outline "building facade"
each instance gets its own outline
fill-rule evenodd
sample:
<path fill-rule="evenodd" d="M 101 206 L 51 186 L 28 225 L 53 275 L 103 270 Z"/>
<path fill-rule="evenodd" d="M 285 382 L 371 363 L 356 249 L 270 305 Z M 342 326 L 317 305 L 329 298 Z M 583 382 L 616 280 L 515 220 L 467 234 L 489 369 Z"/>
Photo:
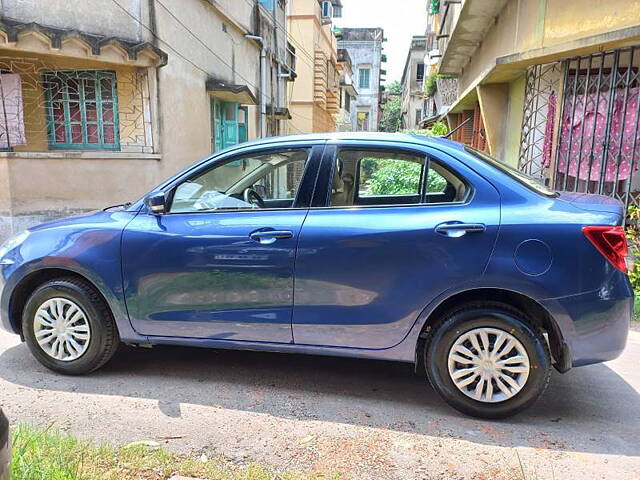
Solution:
<path fill-rule="evenodd" d="M 640 2 L 636 0 L 548 0 L 544 1 L 466 0 L 459 3 L 442 2 L 436 10 L 439 45 L 434 55 L 439 61 L 439 73 L 457 75 L 457 96 L 446 115 L 451 127 L 462 126 L 454 133 L 454 138 L 487 151 L 506 162 L 560 190 L 599 193 L 618 198 L 627 205 L 640 205 L 640 140 L 639 136 L 640 104 Z"/>
<path fill-rule="evenodd" d="M 337 119 L 337 131 L 355 131 L 357 118 L 356 111 L 353 107 L 358 94 L 357 90 L 354 83 L 354 75 L 353 66 L 347 50 L 343 49 L 338 49 L 338 64 L 340 88 L 340 110 Z"/>
<path fill-rule="evenodd" d="M 354 104 L 356 119 L 356 131 L 378 131 L 381 117 L 380 105 L 382 98 L 381 80 L 385 72 L 382 68 L 383 58 L 382 52 L 384 36 L 382 28 L 343 28 L 340 31 L 341 37 L 339 48 L 344 49 L 349 53 L 355 73 L 356 86 L 358 93 Z"/>
<path fill-rule="evenodd" d="M 284 1 L 184 0 L 180 5 L 164 0 L 69 0 L 65 2 L 43 2 L 36 0 L 2 0 L 0 27 L 0 178 L 0 238 L 40 221 L 136 199 L 163 178 L 211 152 L 248 139 L 279 132 L 283 127 L 279 116 L 286 112 L 286 88 L 295 75 L 295 61 L 287 40 Z"/>
<path fill-rule="evenodd" d="M 401 108 L 401 129 L 419 129 L 425 113 L 424 102 L 425 60 L 425 53 L 427 50 L 427 38 L 424 36 L 413 36 L 403 71 L 401 82 L 402 87 Z"/>
<path fill-rule="evenodd" d="M 290 37 L 290 42 L 296 50 L 297 65 L 296 70 L 297 76 L 288 101 L 291 119 L 288 123 L 289 133 L 331 132 L 336 130 L 336 119 L 340 109 L 339 100 L 340 91 L 337 52 L 337 41 L 333 31 L 333 15 L 342 8 L 341 0 L 324 1 L 320 0 L 296 0 L 288 3 L 288 26 Z"/>

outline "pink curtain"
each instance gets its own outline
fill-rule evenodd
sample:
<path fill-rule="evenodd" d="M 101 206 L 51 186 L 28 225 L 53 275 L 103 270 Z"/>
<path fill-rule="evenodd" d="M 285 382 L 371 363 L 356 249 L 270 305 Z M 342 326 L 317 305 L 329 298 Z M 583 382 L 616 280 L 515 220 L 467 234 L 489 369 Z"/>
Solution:
<path fill-rule="evenodd" d="M 575 106 L 576 111 L 572 112 L 572 98 L 566 97 L 561 129 L 557 171 L 582 180 L 599 181 L 601 177 L 602 158 L 605 145 L 608 141 L 609 147 L 606 163 L 604 181 L 611 182 L 628 179 L 631 173 L 631 160 L 637 169 L 640 160 L 640 133 L 637 129 L 638 102 L 640 91 L 637 87 L 629 89 L 625 108 L 625 89 L 617 89 L 613 99 L 614 103 L 609 136 L 605 138 L 610 92 L 601 92 L 596 106 L 597 93 L 579 97 Z M 634 155 L 633 144 L 636 137 L 637 147 Z M 590 167 L 590 154 L 593 153 L 593 160 Z M 619 162 L 617 159 L 620 152 Z"/>
<path fill-rule="evenodd" d="M 0 148 L 5 148 L 15 145 L 26 144 L 21 79 L 18 74 L 0 74 Z"/>
<path fill-rule="evenodd" d="M 544 138 L 543 151 L 542 166 L 546 168 L 550 167 L 553 139 L 555 116 L 556 115 L 557 99 L 555 91 L 552 91 L 549 96 Z"/>

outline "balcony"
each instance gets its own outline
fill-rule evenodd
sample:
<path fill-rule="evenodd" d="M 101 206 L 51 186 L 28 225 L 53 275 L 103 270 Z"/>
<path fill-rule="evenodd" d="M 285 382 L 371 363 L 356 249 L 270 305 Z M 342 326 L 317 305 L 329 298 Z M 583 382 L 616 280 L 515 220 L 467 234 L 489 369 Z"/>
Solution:
<path fill-rule="evenodd" d="M 460 74 L 480 44 L 486 32 L 505 5 L 508 0 L 465 0 L 461 2 L 457 0 L 445 0 L 441 3 L 440 12 L 440 30 L 436 36 L 440 58 L 439 73 Z"/>

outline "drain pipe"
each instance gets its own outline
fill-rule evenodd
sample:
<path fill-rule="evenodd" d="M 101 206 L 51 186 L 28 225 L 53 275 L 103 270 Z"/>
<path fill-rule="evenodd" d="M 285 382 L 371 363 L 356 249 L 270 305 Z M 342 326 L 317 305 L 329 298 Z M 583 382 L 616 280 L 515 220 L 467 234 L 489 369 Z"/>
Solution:
<path fill-rule="evenodd" d="M 266 48 L 262 37 L 250 34 L 245 34 L 245 38 L 253 40 L 259 44 L 261 48 L 260 59 L 260 90 L 259 94 L 260 100 L 259 99 L 260 107 L 260 135 L 262 139 L 267 136 L 266 121 L 267 108 L 265 97 L 266 99 L 266 86 L 267 82 L 266 71 Z"/>

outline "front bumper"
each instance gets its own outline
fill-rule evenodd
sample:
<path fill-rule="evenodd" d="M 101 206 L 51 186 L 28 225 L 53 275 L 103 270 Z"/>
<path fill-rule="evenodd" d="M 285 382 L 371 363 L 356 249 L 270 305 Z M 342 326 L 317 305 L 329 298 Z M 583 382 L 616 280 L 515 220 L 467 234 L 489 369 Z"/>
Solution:
<path fill-rule="evenodd" d="M 571 365 L 575 367 L 608 361 L 617 358 L 622 352 L 626 345 L 631 317 L 633 312 L 633 292 L 626 276 L 621 275 L 613 285 L 607 285 L 597 290 L 577 295 L 545 300 L 542 303 L 556 320 L 571 356 Z"/>
<path fill-rule="evenodd" d="M 17 333 L 10 321 L 9 314 L 9 308 L 10 290 L 7 286 L 7 278 L 14 266 L 15 265 L 0 265 L 0 329 L 5 330 L 11 333 L 15 334 Z"/>

